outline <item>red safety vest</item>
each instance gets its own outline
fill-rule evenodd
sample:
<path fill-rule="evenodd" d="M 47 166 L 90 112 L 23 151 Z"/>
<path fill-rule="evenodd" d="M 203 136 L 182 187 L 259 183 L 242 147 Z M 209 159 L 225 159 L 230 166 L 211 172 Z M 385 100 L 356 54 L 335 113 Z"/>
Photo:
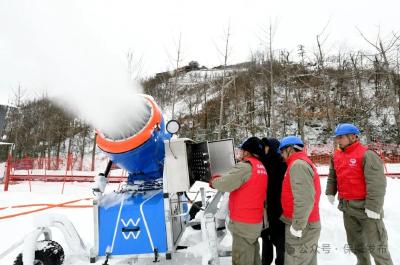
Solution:
<path fill-rule="evenodd" d="M 263 219 L 263 215 L 264 203 L 266 198 L 267 184 L 267 173 L 262 163 L 257 159 L 253 157 L 249 157 L 244 159 L 250 162 L 252 167 L 252 171 L 251 176 L 248 181 L 238 188 L 230 193 L 229 200 L 230 219 L 234 221 L 246 223 L 250 223 L 254 224 L 261 223 Z"/>
<path fill-rule="evenodd" d="M 283 211 L 283 216 L 291 220 L 292 220 L 293 216 L 294 206 L 294 200 L 291 186 L 290 175 L 290 170 L 293 164 L 296 160 L 300 159 L 308 163 L 312 167 L 314 174 L 313 179 L 315 191 L 315 196 L 314 205 L 307 222 L 315 222 L 320 220 L 319 209 L 319 203 L 321 191 L 320 181 L 319 176 L 315 167 L 312 162 L 307 156 L 304 152 L 297 152 L 289 156 L 287 160 L 287 169 L 284 178 L 282 186 L 282 191 L 281 200 Z"/>
<path fill-rule="evenodd" d="M 336 150 L 333 157 L 334 168 L 337 178 L 337 185 L 339 197 L 340 199 L 353 200 L 362 200 L 366 198 L 366 186 L 365 177 L 363 169 L 363 164 L 364 154 L 368 149 L 359 142 L 358 141 L 347 147 L 344 151 L 340 150 Z"/>

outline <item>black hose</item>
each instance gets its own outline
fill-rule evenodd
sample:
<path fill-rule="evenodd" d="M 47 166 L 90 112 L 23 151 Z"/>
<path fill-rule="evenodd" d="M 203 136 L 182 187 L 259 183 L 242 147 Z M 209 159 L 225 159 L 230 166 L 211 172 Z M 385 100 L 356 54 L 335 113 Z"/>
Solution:
<path fill-rule="evenodd" d="M 104 172 L 105 179 L 106 178 L 107 178 L 111 169 L 113 163 L 110 159 Z"/>

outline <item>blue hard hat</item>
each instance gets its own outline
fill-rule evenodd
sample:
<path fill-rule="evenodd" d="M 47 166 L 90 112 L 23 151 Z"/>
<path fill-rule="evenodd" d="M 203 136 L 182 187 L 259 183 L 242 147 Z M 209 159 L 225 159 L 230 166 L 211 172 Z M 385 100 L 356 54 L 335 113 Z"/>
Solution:
<path fill-rule="evenodd" d="M 358 135 L 360 134 L 360 130 L 354 124 L 346 123 L 340 123 L 342 124 L 338 124 L 335 130 L 335 137 L 343 135 L 352 134 Z"/>
<path fill-rule="evenodd" d="M 295 136 L 287 136 L 282 139 L 280 143 L 279 148 L 281 150 L 288 146 L 291 146 L 296 145 L 302 147 L 304 146 L 304 144 L 302 140 L 299 137 Z"/>

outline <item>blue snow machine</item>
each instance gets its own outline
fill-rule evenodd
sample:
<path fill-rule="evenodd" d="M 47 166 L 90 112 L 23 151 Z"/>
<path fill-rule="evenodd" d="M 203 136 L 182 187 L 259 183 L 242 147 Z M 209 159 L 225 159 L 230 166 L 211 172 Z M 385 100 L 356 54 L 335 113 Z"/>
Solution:
<path fill-rule="evenodd" d="M 229 249 L 224 252 L 219 243 L 225 234 L 225 221 L 228 205 L 228 195 L 210 190 L 206 193 L 205 188 L 206 184 L 192 186 L 198 181 L 208 182 L 213 174 L 223 174 L 235 164 L 233 139 L 212 141 L 195 142 L 189 139 L 175 137 L 181 125 L 173 119 L 166 124 L 161 111 L 150 95 L 138 95 L 143 102 L 144 110 L 140 112 L 141 124 L 128 124 L 122 134 L 103 133 L 98 130 L 96 139 L 97 145 L 108 156 L 109 161 L 104 172 L 95 177 L 95 181 L 92 189 L 95 196 L 93 200 L 94 222 L 94 245 L 89 250 L 72 223 L 66 216 L 52 213 L 36 222 L 36 228 L 32 232 L 0 254 L 0 260 L 13 251 L 18 245 L 23 245 L 23 251 L 17 257 L 13 265 L 61 265 L 64 260 L 64 251 L 62 246 L 52 239 L 51 228 L 60 229 L 68 248 L 68 255 L 89 258 L 91 263 L 107 265 L 111 259 L 113 264 L 152 264 L 157 261 L 161 264 L 199 264 L 222 265 L 221 260 L 226 258 L 230 264 Z M 127 182 L 119 186 L 118 190 L 105 193 L 106 184 L 113 165 L 128 172 Z M 201 256 L 179 250 L 202 242 L 207 248 Z M 194 229 L 187 233 L 200 233 L 201 237 L 191 236 L 181 237 L 189 225 Z M 192 201 L 187 193 L 192 193 Z"/>
<path fill-rule="evenodd" d="M 104 172 L 99 174 L 96 181 L 103 184 L 110 173 L 113 164 L 128 172 L 127 182 L 117 191 L 104 193 L 104 187 L 95 185 L 93 190 L 96 195 L 94 202 L 94 246 L 90 251 L 90 262 L 94 263 L 100 258 L 105 259 L 104 264 L 108 264 L 109 258 L 121 256 L 127 258 L 131 257 L 140 258 L 147 257 L 156 262 L 162 259 L 166 261 L 171 260 L 174 253 L 180 248 L 179 241 L 186 227 L 189 223 L 189 197 L 187 193 L 192 185 L 197 181 L 203 181 L 208 182 L 213 172 L 223 172 L 235 165 L 233 139 L 210 142 L 205 141 L 197 143 L 187 138 L 170 138 L 180 130 L 179 122 L 173 120 L 166 124 L 161 111 L 151 96 L 141 95 L 146 107 L 146 116 L 140 129 L 132 129 L 130 136 L 123 139 L 110 137 L 98 131 L 96 140 L 98 146 L 109 158 L 109 162 Z M 215 215 L 221 194 L 207 211 Z"/>

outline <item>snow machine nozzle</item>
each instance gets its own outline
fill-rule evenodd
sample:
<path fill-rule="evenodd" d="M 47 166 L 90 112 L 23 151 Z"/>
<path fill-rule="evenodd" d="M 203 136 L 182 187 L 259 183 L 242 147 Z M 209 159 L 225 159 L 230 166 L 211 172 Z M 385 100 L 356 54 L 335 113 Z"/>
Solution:
<path fill-rule="evenodd" d="M 132 128 L 128 131 L 129 136 L 121 138 L 110 136 L 98 131 L 96 140 L 99 148 L 104 151 L 113 163 L 128 171 L 128 184 L 138 180 L 147 181 L 162 178 L 163 170 L 163 161 L 165 153 L 164 146 L 164 140 L 171 139 L 171 134 L 167 132 L 164 119 L 161 110 L 152 97 L 147 95 L 139 95 L 143 98 L 145 109 L 140 115 L 144 115 L 142 122 L 138 127 Z"/>

